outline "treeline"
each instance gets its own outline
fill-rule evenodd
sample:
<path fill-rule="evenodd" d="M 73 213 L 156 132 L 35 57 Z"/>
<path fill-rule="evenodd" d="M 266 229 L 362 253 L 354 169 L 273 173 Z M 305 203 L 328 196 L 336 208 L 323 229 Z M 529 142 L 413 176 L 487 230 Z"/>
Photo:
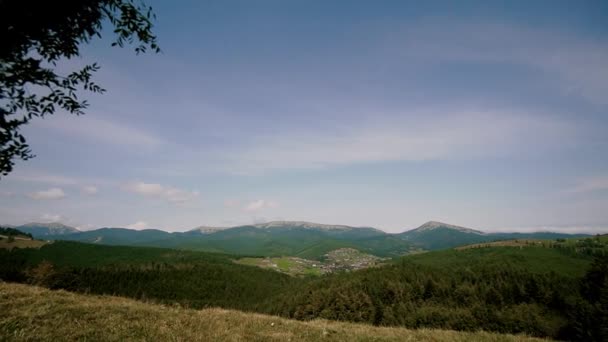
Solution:
<path fill-rule="evenodd" d="M 0 235 L 6 236 L 9 237 L 26 237 L 30 239 L 33 239 L 33 237 L 30 233 L 26 233 L 21 231 L 20 230 L 8 227 L 1 227 L 0 225 Z"/>
<path fill-rule="evenodd" d="M 600 256 L 598 257 L 608 256 L 608 238 L 605 236 L 596 235 L 595 237 L 575 240 L 557 239 L 555 242 L 551 242 L 551 247 L 560 249 L 574 255 L 578 255 L 582 254 L 592 256 Z"/>

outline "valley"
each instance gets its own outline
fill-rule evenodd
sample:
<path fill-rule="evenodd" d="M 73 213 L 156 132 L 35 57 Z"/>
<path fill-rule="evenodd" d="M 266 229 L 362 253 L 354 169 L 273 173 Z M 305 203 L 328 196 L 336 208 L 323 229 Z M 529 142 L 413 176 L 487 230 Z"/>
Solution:
<path fill-rule="evenodd" d="M 370 267 L 382 265 L 387 259 L 364 253 L 352 248 L 341 248 L 329 252 L 322 257 L 321 260 L 311 260 L 294 257 L 287 257 L 273 258 L 269 257 L 259 258 L 240 258 L 235 260 L 235 262 L 246 265 L 250 265 L 279 271 L 290 275 L 299 276 L 311 275 L 316 276 L 337 272 L 346 272 L 364 269 Z"/>
<path fill-rule="evenodd" d="M 540 233 L 524 234 L 526 238 L 506 239 L 511 234 L 503 234 L 504 240 L 486 240 L 497 236 L 450 225 L 431 223 L 408 234 L 403 243 L 391 244 L 400 234 L 388 234 L 367 228 L 279 222 L 266 225 L 229 228 L 204 232 L 169 233 L 161 231 L 105 230 L 54 235 L 52 240 L 28 240 L 42 245 L 0 248 L 0 280 L 87 295 L 117 296 L 155 305 L 201 310 L 200 314 L 226 313 L 225 319 L 251 319 L 244 312 L 253 312 L 285 324 L 312 324 L 305 321 L 327 320 L 364 324 L 370 329 L 374 326 L 400 327 L 391 329 L 433 329 L 469 332 L 468 338 L 494 341 L 493 335 L 475 335 L 478 330 L 519 336 L 500 335 L 500 339 L 535 337 L 563 339 L 575 339 L 582 334 L 602 334 L 593 330 L 602 318 L 601 294 L 608 290 L 608 241 L 606 236 L 588 236 Z M 149 237 L 170 236 L 169 242 L 182 241 L 184 234 L 193 234 L 198 239 L 223 246 L 212 251 L 202 251 L 195 248 L 171 248 L 146 246 Z M 12 314 L 0 319 L 0 333 L 20 331 L 11 324 L 16 318 Z M 216 252 L 227 247 L 248 249 L 258 254 Z M 84 236 L 88 239 L 101 237 L 112 243 L 74 241 Z M 69 312 L 69 308 L 58 305 L 55 312 Z M 402 254 L 386 253 L 405 246 Z M 443 332 L 432 330 L 429 336 L 442 336 Z M 449 339 L 459 339 L 457 333 L 448 332 Z M 251 332 L 243 332 L 247 337 L 258 336 Z M 346 335 L 335 334 L 337 340 L 342 340 Z M 215 311 L 210 307 L 237 311 Z M 455 245 L 451 248 L 437 248 L 446 244 Z M 31 289 L 14 287 L 27 293 Z M 55 292 L 43 292 L 52 298 Z M 402 330 L 402 334 L 411 334 L 411 330 Z M 541 234 L 549 239 L 536 238 Z"/>

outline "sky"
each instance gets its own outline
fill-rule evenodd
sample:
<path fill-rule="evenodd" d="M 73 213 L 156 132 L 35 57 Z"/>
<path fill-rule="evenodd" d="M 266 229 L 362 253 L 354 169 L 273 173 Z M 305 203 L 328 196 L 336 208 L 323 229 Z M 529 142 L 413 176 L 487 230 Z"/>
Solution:
<path fill-rule="evenodd" d="M 156 228 L 179 232 L 199 226 L 231 226 L 277 220 L 295 220 L 374 227 L 397 233 L 433 220 L 489 231 L 544 231 L 608 233 L 608 1 L 344 1 L 338 0 L 148 1 L 157 16 L 154 29 L 161 47 L 161 54 L 136 55 L 131 48 L 111 48 L 112 34 L 107 25 L 102 38 L 83 46 L 80 57 L 60 63 L 59 69 L 68 71 L 96 61 L 102 67 L 94 79 L 108 91 L 102 95 L 81 94 L 91 103 L 86 115 L 77 117 L 62 113 L 33 121 L 23 130 L 37 158 L 18 163 L 11 174 L 0 181 L 0 224 L 59 221 L 85 230 L 100 227 Z"/>

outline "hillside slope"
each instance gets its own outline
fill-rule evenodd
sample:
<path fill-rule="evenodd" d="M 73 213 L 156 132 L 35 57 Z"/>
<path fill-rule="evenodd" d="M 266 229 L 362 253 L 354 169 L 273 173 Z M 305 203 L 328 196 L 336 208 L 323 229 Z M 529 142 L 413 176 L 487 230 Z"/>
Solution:
<path fill-rule="evenodd" d="M 228 341 L 424 341 L 530 341 L 535 340 L 523 336 L 503 335 L 481 332 L 471 333 L 437 330 L 411 330 L 400 328 L 383 328 L 360 324 L 339 323 L 319 320 L 308 322 L 302 322 L 264 315 L 219 309 L 194 310 L 150 304 L 117 297 L 80 295 L 61 291 L 52 291 L 32 286 L 0 283 L 0 340 L 24 341 L 29 340 L 53 340 L 64 341 L 87 340 L 120 341 L 133 340 Z"/>
<path fill-rule="evenodd" d="M 402 239 L 427 250 L 433 250 L 446 249 L 455 247 L 494 241 L 518 239 L 559 239 L 581 237 L 589 237 L 589 235 L 581 234 L 568 234 L 548 232 L 514 233 L 487 233 L 477 230 L 435 221 L 430 221 L 417 228 L 400 233 L 395 235 Z"/>

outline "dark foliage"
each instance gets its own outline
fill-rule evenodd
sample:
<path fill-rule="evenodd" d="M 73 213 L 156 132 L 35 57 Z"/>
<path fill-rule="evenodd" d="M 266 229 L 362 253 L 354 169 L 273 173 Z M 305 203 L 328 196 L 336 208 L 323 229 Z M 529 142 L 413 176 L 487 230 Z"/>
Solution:
<path fill-rule="evenodd" d="M 25 282 L 48 287 L 52 289 L 64 289 L 77 292 L 123 296 L 163 303 L 174 303 L 189 307 L 198 308 L 214 306 L 247 310 L 259 310 L 261 303 L 295 280 L 287 275 L 264 269 L 236 264 L 226 256 L 206 253 L 181 251 L 156 248 L 145 248 L 114 246 L 99 246 L 67 242 L 57 242 L 39 249 L 0 250 L 0 279 L 6 281 Z"/>
<path fill-rule="evenodd" d="M 12 237 L 18 236 L 22 237 L 26 237 L 32 239 L 33 239 L 32 235 L 28 233 L 25 233 L 17 229 L 12 228 L 8 227 L 0 227 L 0 235 L 2 235 Z"/>
<path fill-rule="evenodd" d="M 0 52 L 0 176 L 10 174 L 16 158 L 26 160 L 34 156 L 19 129 L 35 117 L 51 115 L 60 109 L 75 115 L 82 115 L 87 107 L 87 102 L 77 97 L 77 92 L 80 88 L 96 93 L 101 93 L 105 90 L 92 81 L 92 74 L 100 68 L 96 63 L 63 75 L 56 73 L 56 62 L 79 56 L 81 45 L 100 35 L 102 24 L 109 22 L 114 28 L 116 39 L 112 45 L 122 46 L 126 43 L 139 42 L 135 49 L 137 53 L 144 52 L 148 49 L 159 51 L 156 38 L 151 32 L 153 15 L 150 7 L 132 0 L 79 0 L 57 1 L 33 0 L 0 0 L 0 41 L 2 45 Z"/>

